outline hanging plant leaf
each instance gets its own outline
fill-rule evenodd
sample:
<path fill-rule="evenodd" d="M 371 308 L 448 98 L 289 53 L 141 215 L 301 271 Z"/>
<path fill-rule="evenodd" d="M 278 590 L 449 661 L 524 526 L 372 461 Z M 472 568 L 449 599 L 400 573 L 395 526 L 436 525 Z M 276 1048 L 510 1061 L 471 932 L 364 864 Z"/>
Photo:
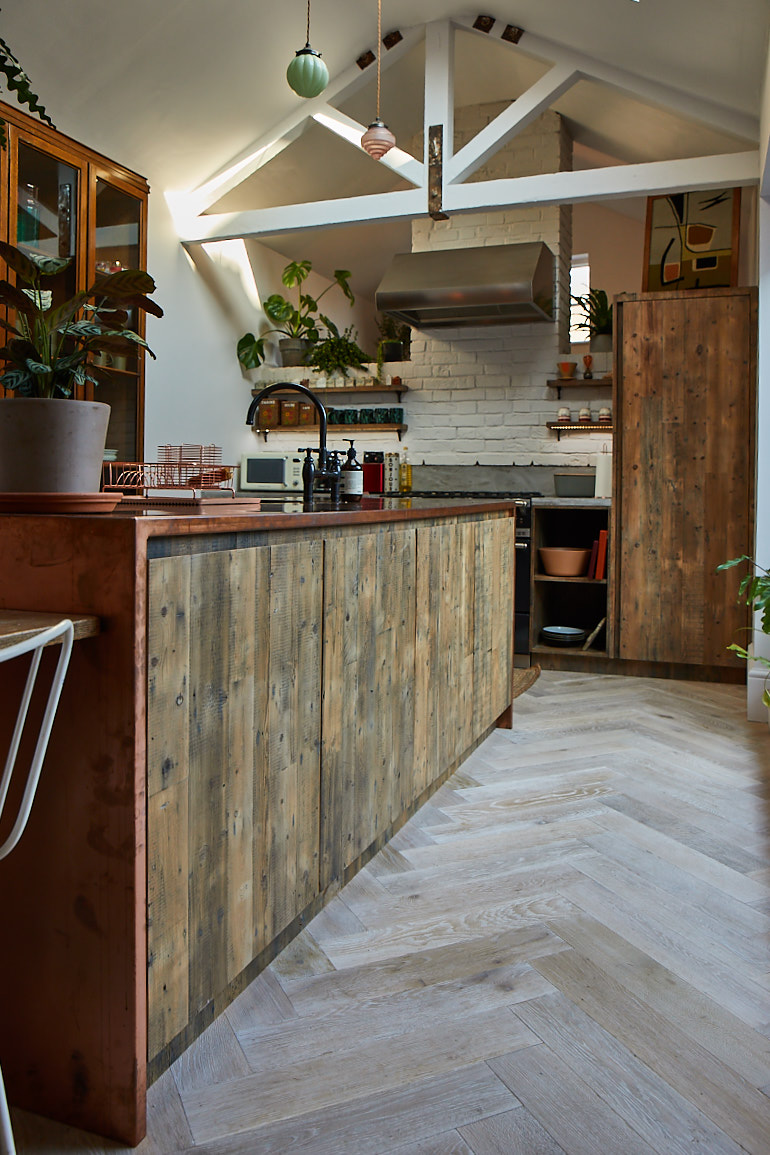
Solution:
<path fill-rule="evenodd" d="M 5 76 L 8 89 L 15 94 L 18 102 L 24 105 L 42 121 L 55 128 L 54 124 L 39 101 L 39 97 L 31 90 L 28 77 L 20 63 L 13 54 L 5 41 L 0 38 L 0 72 Z M 5 121 L 0 120 L 0 147 L 5 148 L 7 141 L 5 130 Z"/>

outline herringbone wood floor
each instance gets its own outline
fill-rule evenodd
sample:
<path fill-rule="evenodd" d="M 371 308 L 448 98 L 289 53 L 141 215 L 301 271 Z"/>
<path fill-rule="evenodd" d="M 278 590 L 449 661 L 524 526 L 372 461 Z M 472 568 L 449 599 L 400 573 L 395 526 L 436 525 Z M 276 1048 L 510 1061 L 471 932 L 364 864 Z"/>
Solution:
<path fill-rule="evenodd" d="M 631 1155 L 642 1154 L 770 1152 L 770 731 L 744 721 L 744 690 L 738 687 L 550 672 L 517 701 L 514 730 L 496 732 L 424 808 L 150 1091 L 149 1135 L 138 1150 L 149 1155 L 375 1155 Z M 124 1149 L 16 1111 L 14 1116 L 19 1152 L 115 1151 Z"/>

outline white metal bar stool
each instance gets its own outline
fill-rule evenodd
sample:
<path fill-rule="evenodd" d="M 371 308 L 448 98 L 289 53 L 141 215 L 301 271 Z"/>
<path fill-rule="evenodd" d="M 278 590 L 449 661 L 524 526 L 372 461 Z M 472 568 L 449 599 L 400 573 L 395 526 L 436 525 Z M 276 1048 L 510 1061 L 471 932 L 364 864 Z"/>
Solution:
<path fill-rule="evenodd" d="M 74 633 L 72 620 L 64 619 L 56 625 L 39 631 L 32 637 L 0 649 L 0 662 L 8 661 L 26 654 L 31 654 L 30 667 L 0 785 L 0 818 L 3 812 L 21 741 L 40 663 L 43 647 L 58 641 L 61 647 L 37 741 L 27 774 L 27 779 L 14 824 L 6 839 L 0 846 L 0 859 L 6 857 L 19 841 L 28 821 L 71 653 Z M 15 1155 L 15 1147 L 5 1090 L 0 1071 L 0 1155 Z"/>

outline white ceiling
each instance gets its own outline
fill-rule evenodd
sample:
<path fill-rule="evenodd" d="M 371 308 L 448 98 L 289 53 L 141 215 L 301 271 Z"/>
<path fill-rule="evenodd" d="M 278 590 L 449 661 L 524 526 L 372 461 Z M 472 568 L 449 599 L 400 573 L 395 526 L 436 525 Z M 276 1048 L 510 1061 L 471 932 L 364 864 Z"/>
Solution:
<path fill-rule="evenodd" d="M 286 66 L 305 39 L 306 0 L 277 5 L 261 0 L 132 0 L 128 5 L 97 0 L 3 0 L 0 34 L 22 61 L 38 94 L 60 129 L 147 175 L 155 193 L 193 188 L 219 170 L 302 104 L 284 80 Z M 769 0 L 499 0 L 493 0 L 482 12 L 607 63 L 751 116 L 757 116 L 768 48 Z M 748 144 L 584 80 L 557 102 L 577 141 L 576 167 L 744 150 Z M 313 130 L 293 145 L 257 179 L 231 194 L 230 208 L 394 187 L 383 168 Z M 455 78 L 457 106 L 515 98 L 545 71 L 545 64 L 490 39 L 464 34 L 458 36 Z M 376 0 L 312 0 L 311 43 L 322 52 L 332 76 L 349 67 L 376 39 Z M 382 113 L 401 142 L 410 139 L 422 128 L 422 46 L 383 76 Z M 383 0 L 383 32 L 450 16 L 476 16 L 475 10 L 456 0 Z M 340 266 L 340 245 L 361 253 L 361 231 L 313 237 L 318 253 L 307 252 L 308 238 L 281 237 L 280 251 L 294 255 L 297 243 L 320 269 L 327 263 L 319 250 L 328 249 Z M 374 95 L 370 86 L 343 108 L 365 124 L 374 116 Z M 376 264 L 381 250 L 406 247 L 383 229 L 369 255 Z"/>

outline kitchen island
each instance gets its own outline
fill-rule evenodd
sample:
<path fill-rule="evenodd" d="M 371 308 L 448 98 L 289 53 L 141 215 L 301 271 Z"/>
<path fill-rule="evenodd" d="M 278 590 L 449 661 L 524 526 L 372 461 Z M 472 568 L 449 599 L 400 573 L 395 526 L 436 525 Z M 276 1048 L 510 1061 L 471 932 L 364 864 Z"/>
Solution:
<path fill-rule="evenodd" d="M 143 1137 L 146 1087 L 391 836 L 499 722 L 510 721 L 514 568 L 513 503 L 500 501 L 365 498 L 358 507 L 305 507 L 293 502 L 178 513 L 133 509 L 98 516 L 22 514 L 0 516 L 0 608 L 98 614 L 102 631 L 76 647 L 29 827 L 16 852 L 0 867 L 0 893 L 9 934 L 0 965 L 6 999 L 0 1055 L 12 1103 L 133 1144 Z M 11 701 L 18 678 L 4 670 L 3 692 Z"/>

